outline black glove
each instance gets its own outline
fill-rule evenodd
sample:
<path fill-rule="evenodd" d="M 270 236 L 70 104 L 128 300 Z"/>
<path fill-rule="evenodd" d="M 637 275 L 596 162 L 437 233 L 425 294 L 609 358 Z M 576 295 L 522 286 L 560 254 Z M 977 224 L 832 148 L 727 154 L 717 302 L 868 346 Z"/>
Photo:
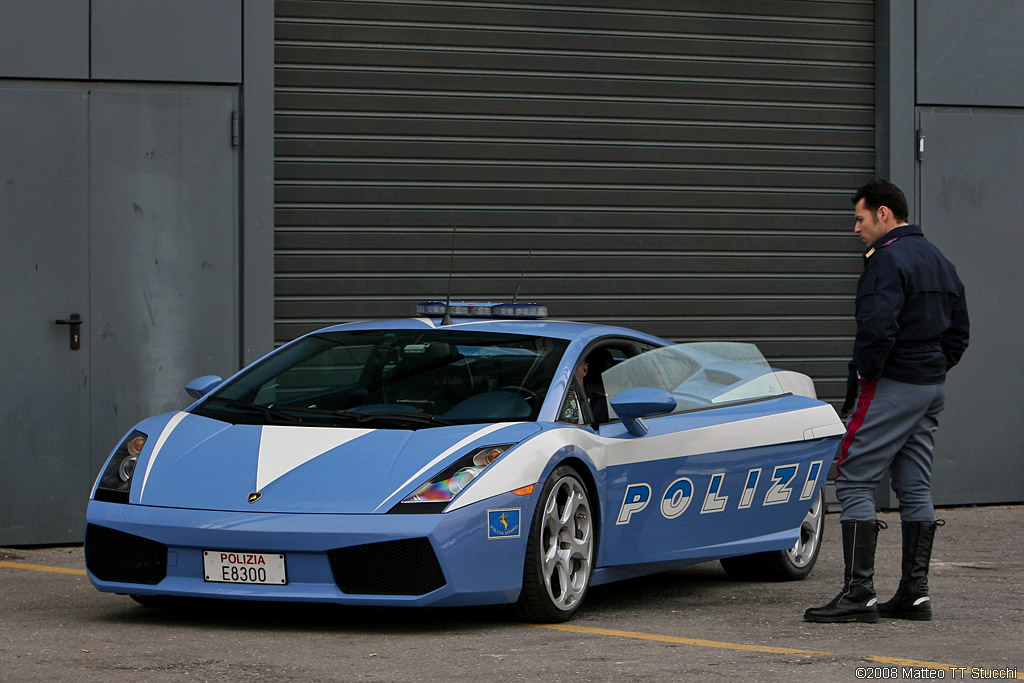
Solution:
<path fill-rule="evenodd" d="M 844 402 L 840 411 L 840 418 L 845 421 L 853 409 L 856 401 L 859 383 L 858 373 L 854 361 L 850 361 L 849 366 L 849 373 L 847 381 L 847 389 Z"/>

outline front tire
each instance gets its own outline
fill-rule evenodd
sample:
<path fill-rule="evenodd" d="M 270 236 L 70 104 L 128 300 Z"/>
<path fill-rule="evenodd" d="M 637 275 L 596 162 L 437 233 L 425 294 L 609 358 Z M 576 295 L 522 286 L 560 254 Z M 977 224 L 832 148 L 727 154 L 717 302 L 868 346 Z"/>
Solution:
<path fill-rule="evenodd" d="M 736 580 L 784 581 L 801 580 L 809 575 L 815 564 L 820 551 L 824 528 L 824 494 L 820 490 L 800 526 L 800 535 L 793 547 L 788 549 L 721 559 L 721 565 L 729 577 Z"/>
<path fill-rule="evenodd" d="M 570 620 L 579 608 L 589 587 L 593 569 L 596 529 L 587 488 L 576 470 L 567 465 L 555 469 L 543 487 L 532 519 L 525 557 L 522 593 L 513 608 L 516 616 L 525 621 L 552 623 Z"/>

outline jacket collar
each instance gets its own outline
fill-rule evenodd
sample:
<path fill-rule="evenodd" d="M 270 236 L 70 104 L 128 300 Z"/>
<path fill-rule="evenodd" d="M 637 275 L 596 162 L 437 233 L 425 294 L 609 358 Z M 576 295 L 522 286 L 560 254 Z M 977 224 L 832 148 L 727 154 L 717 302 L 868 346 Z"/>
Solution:
<path fill-rule="evenodd" d="M 923 236 L 923 232 L 918 224 L 909 224 L 895 228 L 875 241 L 865 253 L 864 258 L 868 259 L 878 250 L 887 246 L 903 237 L 916 236 Z"/>

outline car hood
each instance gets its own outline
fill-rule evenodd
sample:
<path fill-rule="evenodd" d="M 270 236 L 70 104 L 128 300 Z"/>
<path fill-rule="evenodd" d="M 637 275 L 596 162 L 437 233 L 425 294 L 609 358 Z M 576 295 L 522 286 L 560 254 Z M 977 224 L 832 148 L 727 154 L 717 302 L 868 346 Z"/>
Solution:
<path fill-rule="evenodd" d="M 360 514 L 384 513 L 426 481 L 474 448 L 501 443 L 517 443 L 540 430 L 534 423 L 473 424 L 415 430 L 280 426 L 234 425 L 183 412 L 141 423 L 139 429 L 150 436 L 136 469 L 130 502 L 151 506 L 256 512 Z"/>

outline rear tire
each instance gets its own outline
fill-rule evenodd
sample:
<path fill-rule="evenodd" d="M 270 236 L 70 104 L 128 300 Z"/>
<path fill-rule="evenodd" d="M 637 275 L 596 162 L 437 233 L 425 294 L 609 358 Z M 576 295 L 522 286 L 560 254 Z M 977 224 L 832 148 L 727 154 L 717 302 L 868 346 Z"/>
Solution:
<path fill-rule="evenodd" d="M 548 623 L 562 622 L 571 619 L 579 608 L 589 587 L 593 569 L 596 527 L 587 488 L 576 470 L 568 466 L 561 466 L 554 470 L 543 487 L 532 519 L 525 556 L 522 592 L 513 609 L 516 617 L 525 621 Z"/>
<path fill-rule="evenodd" d="M 790 549 L 720 559 L 721 565 L 729 577 L 736 580 L 782 581 L 802 580 L 809 575 L 815 564 L 820 551 L 824 528 L 824 493 L 820 491 L 800 526 L 800 537 Z"/>

